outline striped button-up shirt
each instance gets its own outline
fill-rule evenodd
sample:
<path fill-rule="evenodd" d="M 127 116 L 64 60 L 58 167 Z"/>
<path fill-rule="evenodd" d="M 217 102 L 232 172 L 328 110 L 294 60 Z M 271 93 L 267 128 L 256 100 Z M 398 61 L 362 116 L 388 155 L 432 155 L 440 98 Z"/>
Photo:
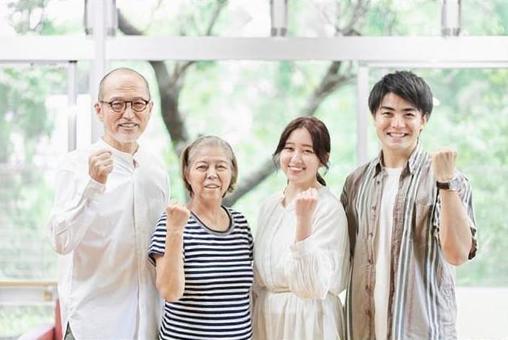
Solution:
<path fill-rule="evenodd" d="M 454 287 L 454 267 L 446 262 L 440 245 L 439 236 L 440 200 L 436 186 L 436 180 L 431 171 L 431 158 L 418 144 L 401 172 L 398 190 L 394 205 L 391 241 L 391 265 L 388 302 L 387 339 L 453 339 L 457 337 L 455 328 L 456 306 Z M 384 180 L 386 176 L 381 153 L 377 158 L 355 170 L 346 180 L 341 198 L 348 219 L 351 248 L 351 273 L 346 300 L 346 326 L 348 339 L 375 339 L 374 315 L 375 311 L 374 300 L 375 273 L 377 248 L 376 234 L 382 232 L 379 228 L 379 217 Z M 473 245 L 468 258 L 474 257 L 477 249 L 476 230 L 470 185 L 466 177 L 457 172 L 460 183 L 458 193 L 466 209 L 472 224 Z"/>

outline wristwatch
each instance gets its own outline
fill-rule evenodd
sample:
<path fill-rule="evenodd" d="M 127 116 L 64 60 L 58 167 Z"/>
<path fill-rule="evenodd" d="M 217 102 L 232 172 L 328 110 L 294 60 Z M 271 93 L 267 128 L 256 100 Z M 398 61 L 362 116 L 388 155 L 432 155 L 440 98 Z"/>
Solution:
<path fill-rule="evenodd" d="M 436 181 L 437 188 L 443 190 L 445 190 L 458 191 L 460 182 L 458 177 L 454 176 L 451 180 L 442 182 L 438 181 Z"/>

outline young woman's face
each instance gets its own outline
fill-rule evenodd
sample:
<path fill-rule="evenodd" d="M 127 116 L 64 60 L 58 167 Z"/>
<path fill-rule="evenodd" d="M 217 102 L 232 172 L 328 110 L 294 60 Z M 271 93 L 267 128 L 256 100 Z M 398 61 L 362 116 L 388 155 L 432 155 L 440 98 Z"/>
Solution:
<path fill-rule="evenodd" d="M 285 174 L 290 183 L 300 186 L 311 186 L 315 183 L 318 170 L 321 165 L 320 161 L 314 151 L 312 139 L 310 134 L 306 128 L 297 128 L 289 136 L 280 154 L 280 167 Z"/>

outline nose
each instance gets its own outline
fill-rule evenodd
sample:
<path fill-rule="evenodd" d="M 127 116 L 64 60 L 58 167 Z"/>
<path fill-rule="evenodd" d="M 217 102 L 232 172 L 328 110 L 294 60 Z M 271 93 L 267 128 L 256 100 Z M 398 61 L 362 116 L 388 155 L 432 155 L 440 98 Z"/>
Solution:
<path fill-rule="evenodd" d="M 207 178 L 217 178 L 217 174 L 216 170 L 212 167 L 209 167 L 207 171 L 207 175 L 206 173 Z"/>
<path fill-rule="evenodd" d="M 302 159 L 302 155 L 300 151 L 298 150 L 297 150 L 292 154 L 291 161 L 293 162 L 297 162 L 301 160 Z"/>
<path fill-rule="evenodd" d="M 403 117 L 398 115 L 396 115 L 392 118 L 391 123 L 392 127 L 399 127 L 403 126 Z"/>
<path fill-rule="evenodd" d="M 124 118 L 128 119 L 132 119 L 134 117 L 134 113 L 132 109 L 132 102 L 126 102 L 126 106 L 124 111 L 122 115 Z"/>

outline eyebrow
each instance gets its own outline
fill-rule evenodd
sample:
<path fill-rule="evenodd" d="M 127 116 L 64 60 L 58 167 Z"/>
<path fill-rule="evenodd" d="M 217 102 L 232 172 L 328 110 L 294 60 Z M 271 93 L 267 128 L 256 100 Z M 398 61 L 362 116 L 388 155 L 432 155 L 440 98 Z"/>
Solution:
<path fill-rule="evenodd" d="M 405 107 L 407 108 L 403 108 L 402 111 L 418 111 L 418 109 L 414 107 Z M 394 108 L 387 106 L 381 106 L 380 109 L 390 110 L 391 111 L 395 111 L 395 108 Z"/>
<path fill-rule="evenodd" d="M 308 147 L 313 149 L 313 145 L 306 144 L 302 144 L 303 147 Z M 285 146 L 290 145 L 295 145 L 295 143 L 291 142 L 287 142 L 286 141 Z"/>
<path fill-rule="evenodd" d="M 207 161 L 203 160 L 199 160 L 194 162 L 196 164 L 204 163 L 202 164 L 217 163 L 223 163 L 228 164 L 231 162 L 227 160 L 215 160 Z"/>

